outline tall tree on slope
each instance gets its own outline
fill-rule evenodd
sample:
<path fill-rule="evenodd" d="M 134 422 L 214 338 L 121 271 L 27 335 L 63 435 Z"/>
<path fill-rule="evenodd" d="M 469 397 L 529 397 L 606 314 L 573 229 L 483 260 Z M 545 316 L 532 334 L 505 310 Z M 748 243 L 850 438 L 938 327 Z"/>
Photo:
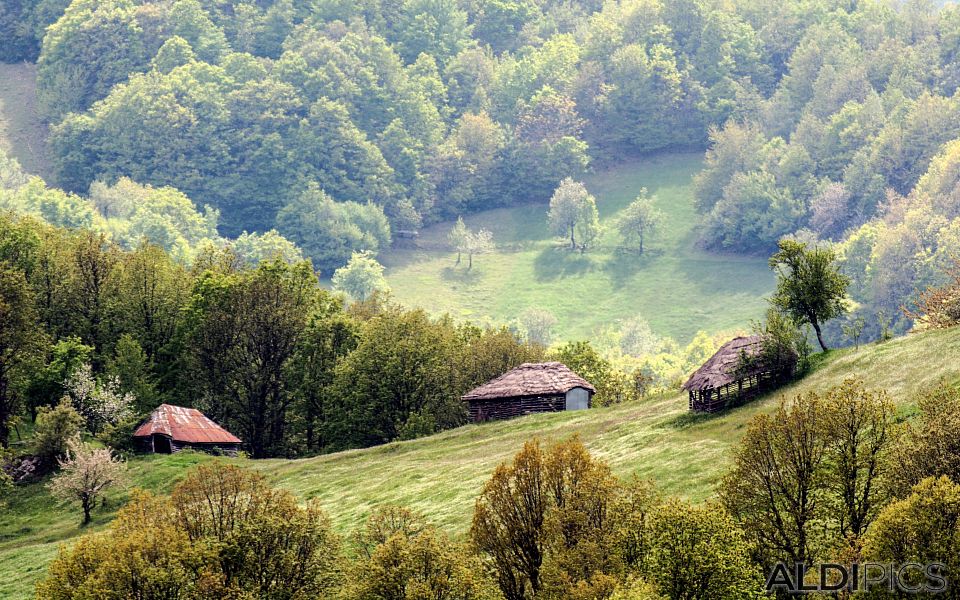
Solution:
<path fill-rule="evenodd" d="M 793 240 L 780 240 L 778 250 L 769 260 L 770 267 L 777 275 L 777 289 L 771 301 L 774 306 L 792 316 L 798 324 L 810 324 L 814 329 L 821 348 L 827 350 L 821 330 L 822 324 L 831 319 L 843 315 L 847 310 L 844 300 L 850 279 L 839 271 L 834 250 L 827 248 L 807 248 L 807 244 Z"/>

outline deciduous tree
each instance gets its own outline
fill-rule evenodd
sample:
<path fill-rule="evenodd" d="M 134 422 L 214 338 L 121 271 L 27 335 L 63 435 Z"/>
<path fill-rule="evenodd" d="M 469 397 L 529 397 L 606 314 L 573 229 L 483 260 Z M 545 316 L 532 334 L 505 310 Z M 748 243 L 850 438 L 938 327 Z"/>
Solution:
<path fill-rule="evenodd" d="M 124 462 L 113 455 L 113 451 L 108 448 L 97 448 L 81 442 L 76 437 L 68 446 L 68 452 L 66 457 L 59 459 L 60 472 L 49 482 L 49 489 L 53 495 L 64 501 L 79 503 L 83 513 L 82 525 L 87 525 L 91 520 L 91 512 L 97 499 L 108 489 L 124 482 L 126 466 Z"/>
<path fill-rule="evenodd" d="M 354 253 L 347 264 L 334 272 L 332 279 L 334 289 L 346 293 L 354 299 L 363 302 L 376 292 L 384 292 L 389 291 L 389 287 L 383 275 L 384 268 L 374 257 L 372 253 L 366 252 Z"/>
<path fill-rule="evenodd" d="M 0 270 L 0 447 L 6 447 L 9 441 L 9 421 L 20 409 L 22 398 L 22 389 L 27 373 L 24 369 L 36 359 L 42 348 L 44 336 L 35 307 L 32 292 L 21 272 L 3 266 Z"/>
<path fill-rule="evenodd" d="M 44 335 L 34 303 L 34 296 L 24 277 L 22 272 L 5 267 L 0 267 L 0 447 L 6 448 L 10 437 L 9 421 L 20 409 L 28 373 L 25 369 L 40 358 L 39 354 L 44 344 Z"/>
<path fill-rule="evenodd" d="M 474 255 L 490 253 L 494 250 L 493 233 L 486 229 L 480 229 L 475 232 L 469 232 L 467 238 L 465 248 L 468 255 L 468 270 L 472 269 Z"/>
<path fill-rule="evenodd" d="M 814 328 L 821 348 L 827 350 L 821 327 L 826 321 L 844 314 L 847 310 L 845 302 L 846 290 L 851 280 L 840 272 L 835 253 L 831 248 L 810 248 L 804 243 L 792 240 L 782 240 L 779 244 L 779 250 L 769 260 L 770 267 L 777 273 L 777 289 L 771 301 L 773 305 L 791 315 L 798 324 L 808 323 Z"/>
<path fill-rule="evenodd" d="M 617 227 L 627 248 L 634 249 L 641 255 L 644 250 L 644 240 L 657 232 L 663 220 L 663 213 L 654 206 L 652 200 L 648 196 L 645 187 L 633 202 L 624 210 L 617 223 Z"/>
<path fill-rule="evenodd" d="M 35 421 L 34 434 L 31 440 L 31 451 L 48 467 L 56 465 L 58 460 L 63 458 L 68 454 L 70 443 L 78 437 L 84 424 L 84 418 L 74 409 L 70 399 L 65 397 L 54 407 L 40 407 Z"/>
<path fill-rule="evenodd" d="M 552 232 L 561 237 L 569 237 L 571 250 L 580 248 L 583 253 L 593 242 L 600 233 L 599 219 L 594 198 L 587 191 L 582 183 L 566 178 L 560 184 L 552 196 L 548 213 L 548 223 Z M 577 235 L 581 237 L 578 245 Z"/>
<path fill-rule="evenodd" d="M 184 389 L 191 393 L 212 418 L 241 437 L 256 458 L 287 452 L 291 433 L 289 411 L 295 399 L 287 384 L 286 371 L 302 337 L 309 318 L 323 294 L 312 268 L 305 262 L 292 265 L 276 260 L 262 264 L 255 270 L 236 273 L 216 273 L 209 270 L 195 282 L 191 302 L 186 306 L 181 340 L 181 374 Z"/>
<path fill-rule="evenodd" d="M 696 600 L 735 600 L 764 597 L 762 580 L 759 571 L 750 561 L 750 547 L 742 532 L 719 505 L 690 505 L 677 500 L 671 500 L 654 510 L 649 524 L 650 550 L 644 569 L 646 577 L 663 596 L 673 599 Z"/>
<path fill-rule="evenodd" d="M 867 390 L 862 382 L 850 379 L 826 393 L 823 407 L 826 417 L 825 435 L 827 440 L 827 454 L 826 485 L 835 502 L 832 511 L 839 535 L 859 538 L 865 533 L 888 498 L 889 488 L 884 482 L 888 475 L 894 475 L 889 469 L 889 454 L 896 441 L 895 406 L 885 392 Z"/>
<path fill-rule="evenodd" d="M 811 565 L 818 556 L 817 523 L 824 515 L 826 500 L 823 489 L 824 463 L 827 457 L 827 441 L 823 435 L 826 416 L 821 399 L 813 393 L 797 397 L 789 402 L 783 400 L 773 415 L 762 414 L 753 418 L 739 446 L 735 449 L 732 468 L 723 479 L 720 486 L 721 501 L 730 514 L 745 530 L 749 540 L 755 543 L 761 562 L 767 564 L 780 560 Z"/>

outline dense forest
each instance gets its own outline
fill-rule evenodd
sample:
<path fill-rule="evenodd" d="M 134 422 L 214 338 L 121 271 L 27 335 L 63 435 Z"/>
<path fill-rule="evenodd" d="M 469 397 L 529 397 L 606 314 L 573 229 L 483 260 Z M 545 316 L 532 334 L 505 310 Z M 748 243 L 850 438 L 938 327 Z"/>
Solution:
<path fill-rule="evenodd" d="M 401 3 L 178 0 L 174 2 L 19 0 L 0 7 L 3 61 L 37 60 L 40 102 L 52 127 L 57 185 L 70 194 L 102 195 L 125 182 L 177 190 L 202 210 L 207 230 L 172 233 L 166 223 L 131 227 L 129 232 L 168 247 L 167 235 L 207 235 L 214 225 L 221 236 L 277 232 L 300 247 L 318 270 L 330 271 L 346 263 L 354 251 L 382 252 L 398 233 L 475 210 L 548 199 L 562 180 L 623 156 L 675 148 L 707 148 L 707 165 L 695 182 L 703 245 L 724 252 L 770 253 L 783 235 L 838 243 L 861 313 L 874 337 L 884 320 L 906 329 L 899 307 L 942 272 L 960 227 L 954 193 L 960 119 L 955 93 L 960 82 L 956 60 L 960 9 L 922 0 L 900 3 L 835 1 L 737 2 L 634 0 L 608 3 L 541 0 L 408 0 Z M 67 212 L 43 215 L 55 225 L 82 226 L 95 217 Z"/>

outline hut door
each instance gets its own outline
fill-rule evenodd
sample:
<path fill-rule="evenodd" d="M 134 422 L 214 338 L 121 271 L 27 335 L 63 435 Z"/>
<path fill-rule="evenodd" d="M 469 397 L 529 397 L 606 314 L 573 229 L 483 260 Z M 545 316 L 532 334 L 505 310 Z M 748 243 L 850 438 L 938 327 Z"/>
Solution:
<path fill-rule="evenodd" d="M 583 388 L 577 387 L 568 391 L 566 394 L 565 410 L 576 410 L 587 409 L 589 406 L 589 391 Z"/>
<path fill-rule="evenodd" d="M 154 453 L 158 453 L 171 454 L 171 449 L 170 440 L 166 436 L 154 434 L 153 439 Z"/>

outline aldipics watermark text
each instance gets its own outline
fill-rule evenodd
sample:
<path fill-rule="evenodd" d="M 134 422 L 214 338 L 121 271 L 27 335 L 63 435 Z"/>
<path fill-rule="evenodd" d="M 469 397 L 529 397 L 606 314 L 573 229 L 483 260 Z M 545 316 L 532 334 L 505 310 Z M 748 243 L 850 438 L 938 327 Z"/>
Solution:
<path fill-rule="evenodd" d="M 788 594 L 805 594 L 826 592 L 886 590 L 892 592 L 936 594 L 947 591 L 948 585 L 946 567 L 938 563 L 923 564 L 917 563 L 905 563 L 901 564 L 866 562 L 846 564 L 823 563 L 808 569 L 804 564 L 794 564 L 778 563 L 769 573 L 766 582 L 767 592 L 784 592 Z"/>

